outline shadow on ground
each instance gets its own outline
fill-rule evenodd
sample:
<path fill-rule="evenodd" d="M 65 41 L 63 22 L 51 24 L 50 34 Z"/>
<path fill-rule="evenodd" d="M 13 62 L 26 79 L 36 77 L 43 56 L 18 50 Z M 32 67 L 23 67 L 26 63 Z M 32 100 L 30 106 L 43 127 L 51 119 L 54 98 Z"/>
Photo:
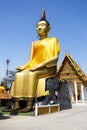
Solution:
<path fill-rule="evenodd" d="M 4 113 L 0 113 L 0 120 L 2 120 L 12 118 L 10 116 L 6 116 L 2 114 Z"/>

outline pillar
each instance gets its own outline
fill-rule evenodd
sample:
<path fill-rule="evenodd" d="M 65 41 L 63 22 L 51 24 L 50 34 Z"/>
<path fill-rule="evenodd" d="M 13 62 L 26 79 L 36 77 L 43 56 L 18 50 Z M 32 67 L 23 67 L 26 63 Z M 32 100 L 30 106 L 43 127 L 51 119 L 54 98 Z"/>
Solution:
<path fill-rule="evenodd" d="M 82 83 L 81 85 L 81 93 L 82 101 L 84 104 L 84 87 Z"/>
<path fill-rule="evenodd" d="M 76 103 L 78 103 L 77 91 L 77 84 L 75 80 L 74 82 L 75 94 Z"/>

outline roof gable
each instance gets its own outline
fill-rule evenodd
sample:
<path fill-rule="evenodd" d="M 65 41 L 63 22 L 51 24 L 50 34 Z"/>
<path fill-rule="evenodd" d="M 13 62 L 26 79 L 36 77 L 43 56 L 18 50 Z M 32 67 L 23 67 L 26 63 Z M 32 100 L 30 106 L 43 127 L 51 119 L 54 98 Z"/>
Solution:
<path fill-rule="evenodd" d="M 67 77 L 69 80 L 69 78 L 73 78 L 76 79 L 74 78 L 78 79 L 77 78 L 83 82 L 87 82 L 87 75 L 83 72 L 81 68 L 73 59 L 70 55 L 71 54 L 65 54 L 65 55 L 59 68 L 57 74 L 57 76 L 62 78 L 65 76 L 63 75 L 67 75 L 64 77 Z M 75 76 L 70 76 L 73 75 Z"/>

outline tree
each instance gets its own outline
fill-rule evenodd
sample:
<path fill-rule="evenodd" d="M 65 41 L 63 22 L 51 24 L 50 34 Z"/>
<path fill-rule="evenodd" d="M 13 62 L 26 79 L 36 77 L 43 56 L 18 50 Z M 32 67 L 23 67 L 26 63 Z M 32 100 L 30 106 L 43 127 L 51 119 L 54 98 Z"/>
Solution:
<path fill-rule="evenodd" d="M 5 86 L 7 88 L 5 89 L 10 89 L 11 85 L 14 80 L 14 78 L 16 71 L 13 71 L 9 70 L 8 72 L 8 76 L 4 77 L 1 83 L 1 85 Z"/>

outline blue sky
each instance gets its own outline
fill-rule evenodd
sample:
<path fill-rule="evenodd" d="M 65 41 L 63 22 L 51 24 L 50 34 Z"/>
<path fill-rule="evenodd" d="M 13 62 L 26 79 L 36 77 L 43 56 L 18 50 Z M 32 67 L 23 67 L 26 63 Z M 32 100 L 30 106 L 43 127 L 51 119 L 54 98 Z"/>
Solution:
<path fill-rule="evenodd" d="M 81 67 L 84 72 L 87 73 L 87 57 L 86 59 L 87 51 L 87 0 L 0 0 L 0 77 L 5 77 L 6 71 L 6 60 L 8 57 L 10 61 L 9 66 L 9 70 L 15 70 L 16 67 L 25 64 L 28 60 L 29 58 L 30 46 L 32 42 L 38 39 L 38 37 L 36 31 L 36 24 L 39 19 L 40 19 L 41 15 L 42 8 L 44 8 L 46 12 L 46 17 L 48 21 L 49 21 L 51 26 L 51 30 L 49 36 L 50 37 L 57 37 L 59 40 L 61 48 L 58 64 L 58 66 L 60 65 L 63 58 L 66 52 L 70 51 L 69 52 L 73 58 Z"/>

